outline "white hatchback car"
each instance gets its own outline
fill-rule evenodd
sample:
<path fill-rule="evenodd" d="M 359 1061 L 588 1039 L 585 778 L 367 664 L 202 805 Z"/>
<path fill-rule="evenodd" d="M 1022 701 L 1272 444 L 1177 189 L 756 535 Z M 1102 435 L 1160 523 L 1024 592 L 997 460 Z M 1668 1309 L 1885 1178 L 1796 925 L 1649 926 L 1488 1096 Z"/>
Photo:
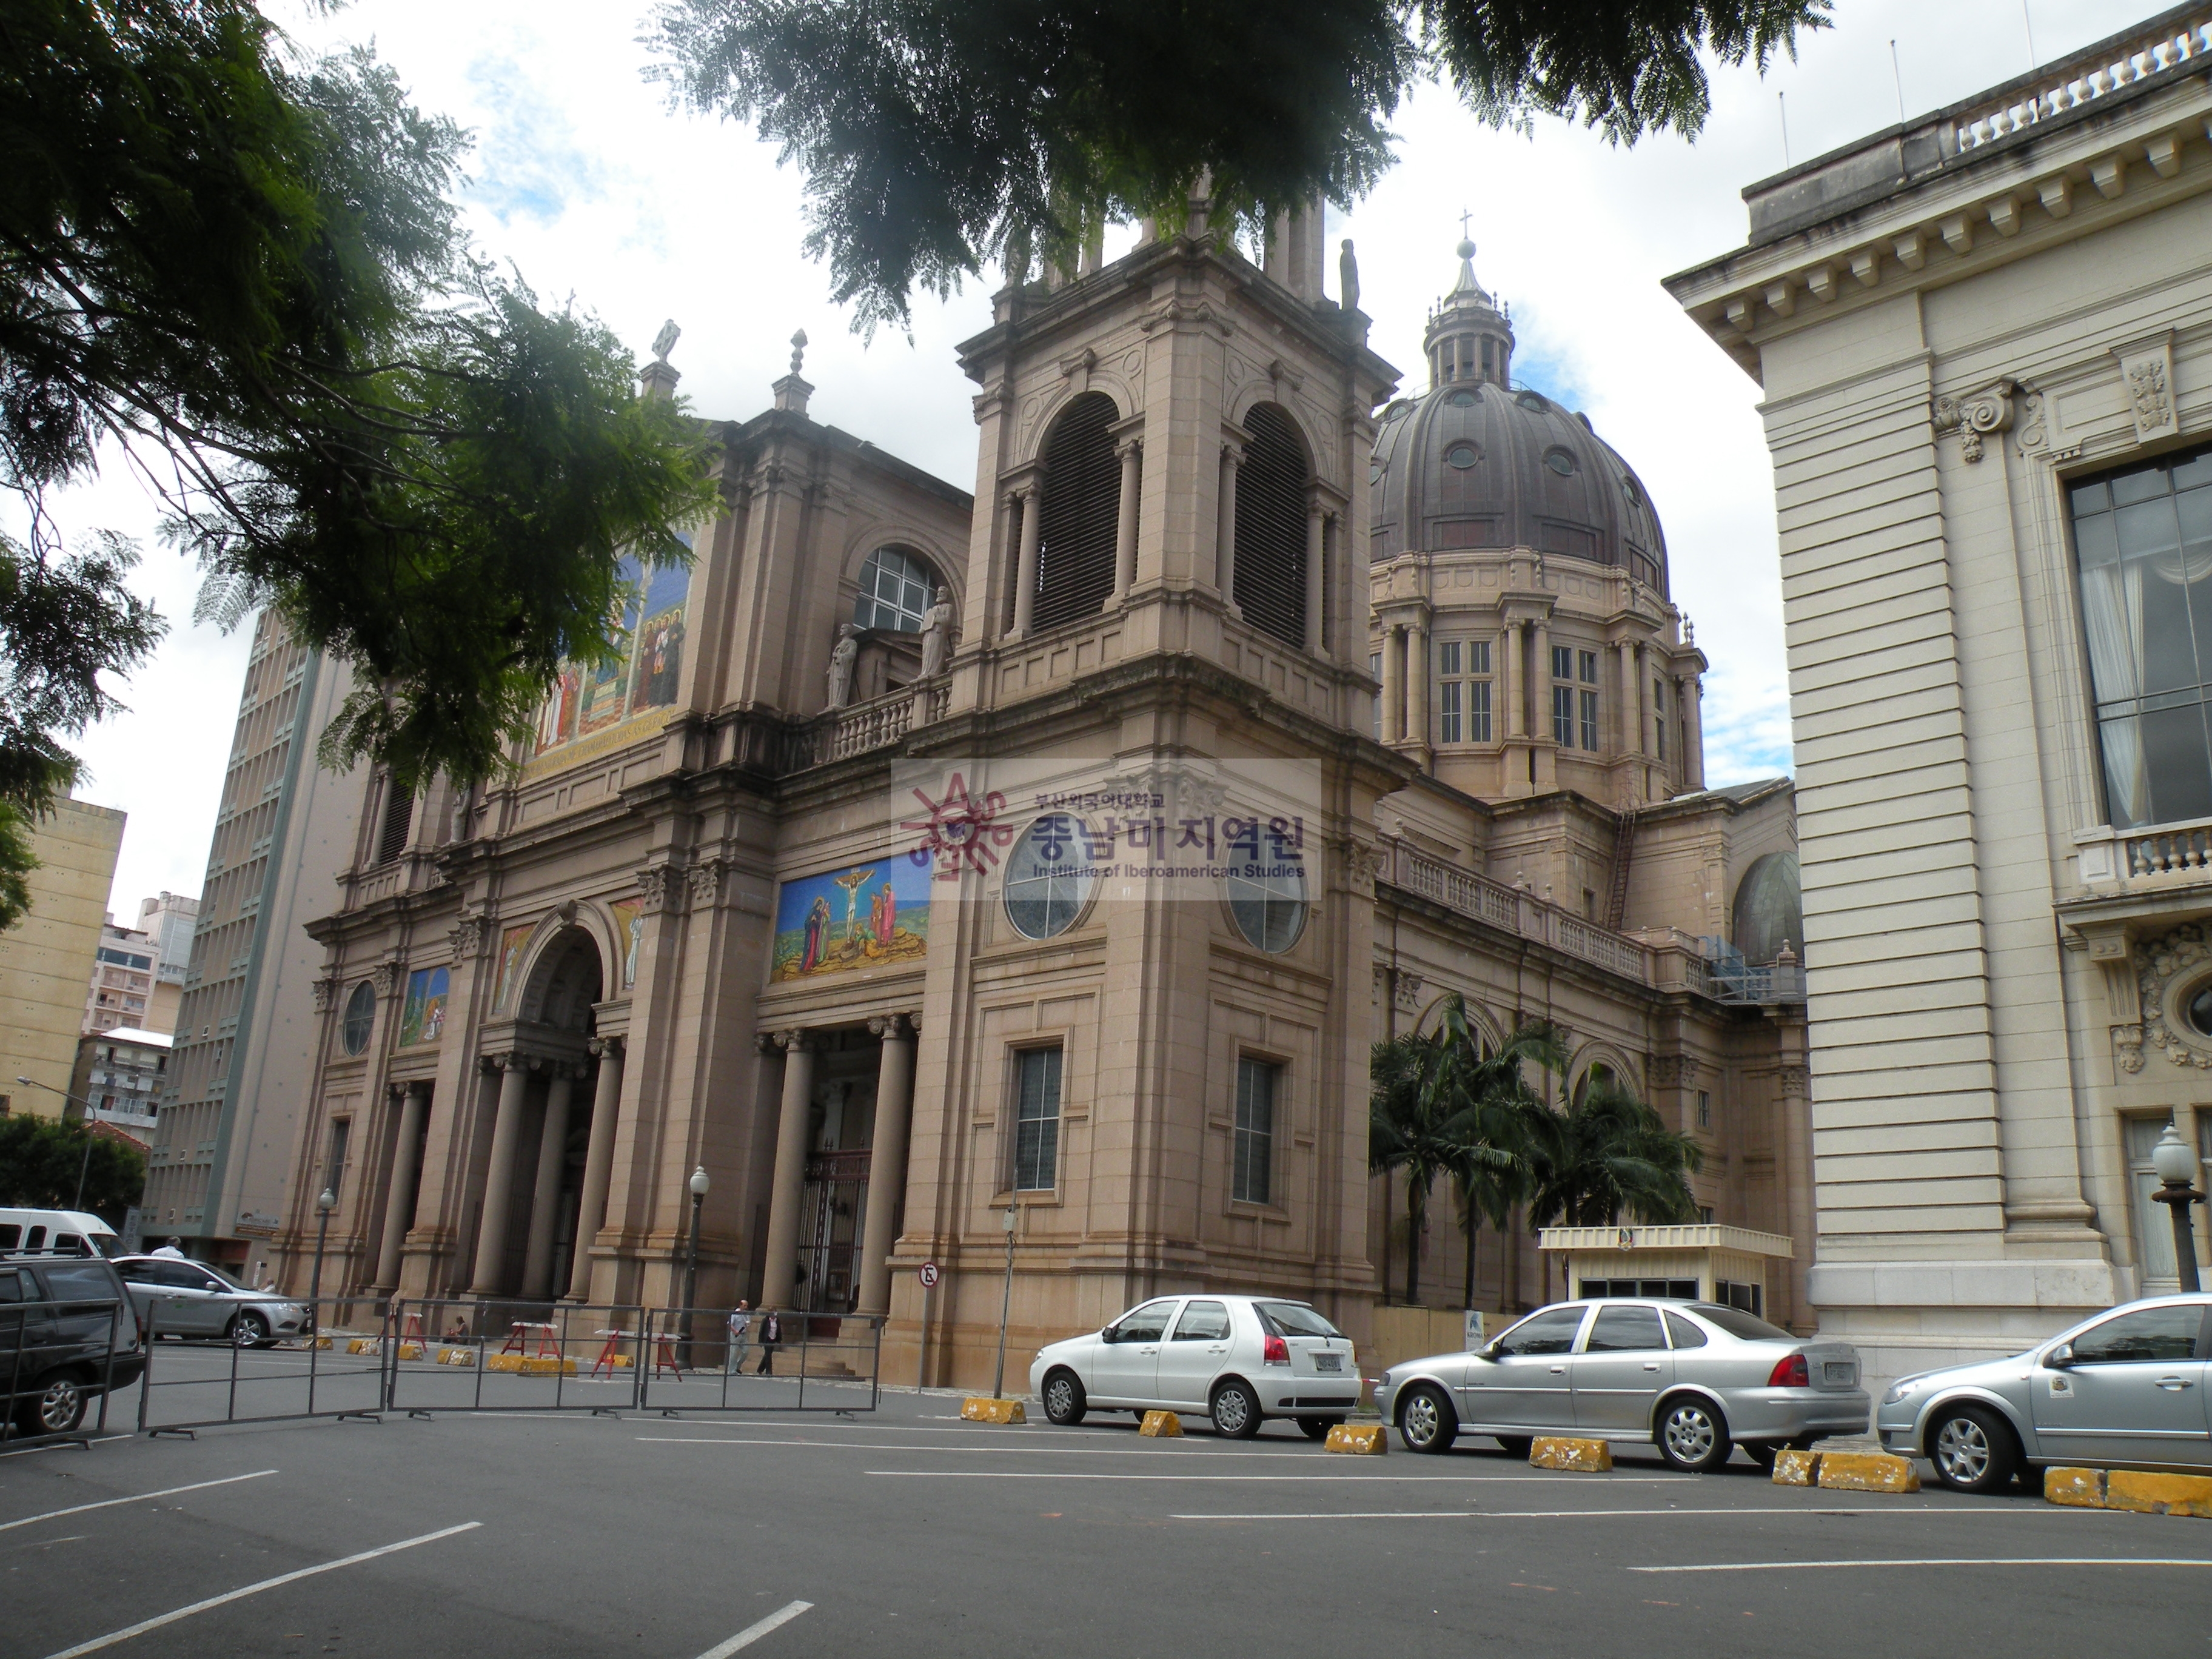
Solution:
<path fill-rule="evenodd" d="M 1251 1437 L 1268 1417 L 1293 1419 L 1309 1437 L 1321 1438 L 1357 1407 L 1360 1384 L 1352 1342 L 1308 1304 L 1281 1297 L 1212 1294 L 1161 1297 L 1138 1305 L 1101 1330 L 1048 1345 L 1039 1352 L 1030 1368 L 1030 1385 L 1051 1423 L 1077 1425 L 1092 1409 L 1164 1410 L 1208 1413 L 1218 1433 L 1236 1439 Z"/>

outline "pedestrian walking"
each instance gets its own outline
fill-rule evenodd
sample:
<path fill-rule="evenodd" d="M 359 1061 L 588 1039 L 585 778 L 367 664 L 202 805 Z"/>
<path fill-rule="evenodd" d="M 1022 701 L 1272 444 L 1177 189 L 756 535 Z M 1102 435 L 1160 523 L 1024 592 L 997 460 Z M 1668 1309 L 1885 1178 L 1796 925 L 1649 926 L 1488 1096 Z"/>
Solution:
<path fill-rule="evenodd" d="M 761 1360 L 756 1374 L 764 1376 L 773 1375 L 773 1361 L 775 1351 L 781 1340 L 780 1316 L 775 1310 L 769 1310 L 761 1315 L 758 1323 L 758 1338 L 761 1347 Z"/>
<path fill-rule="evenodd" d="M 726 1375 L 741 1371 L 750 1341 L 750 1329 L 753 1316 L 747 1301 L 740 1299 L 729 1315 L 726 1322 L 729 1335 L 725 1370 Z"/>

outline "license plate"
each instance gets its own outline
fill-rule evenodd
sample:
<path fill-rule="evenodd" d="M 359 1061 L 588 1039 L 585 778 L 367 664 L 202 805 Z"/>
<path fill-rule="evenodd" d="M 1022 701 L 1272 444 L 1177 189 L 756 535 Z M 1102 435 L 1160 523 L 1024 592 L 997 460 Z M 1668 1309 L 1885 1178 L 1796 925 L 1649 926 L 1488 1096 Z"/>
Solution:
<path fill-rule="evenodd" d="M 1847 1385 L 1856 1382 L 1856 1367 L 1849 1362 L 1832 1362 L 1824 1364 L 1824 1378 L 1828 1383 Z"/>
<path fill-rule="evenodd" d="M 1342 1368 L 1342 1356 L 1334 1352 L 1322 1352 L 1313 1355 L 1316 1372 L 1340 1372 Z"/>

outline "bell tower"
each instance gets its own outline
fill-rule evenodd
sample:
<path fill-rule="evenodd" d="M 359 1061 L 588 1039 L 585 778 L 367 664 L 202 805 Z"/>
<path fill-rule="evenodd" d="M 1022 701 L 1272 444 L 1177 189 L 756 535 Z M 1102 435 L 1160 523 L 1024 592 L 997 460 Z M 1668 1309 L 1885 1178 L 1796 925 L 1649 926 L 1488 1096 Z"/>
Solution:
<path fill-rule="evenodd" d="M 1398 378 L 1366 345 L 1366 319 L 1322 294 L 1319 207 L 1277 220 L 1264 264 L 1249 259 L 1197 200 L 1180 234 L 1148 237 L 1121 260 L 997 295 L 993 326 L 960 348 L 977 385 L 978 468 L 963 632 L 936 720 L 908 744 L 939 788 L 988 776 L 1000 795 L 981 854 L 936 883 L 899 1264 L 956 1266 L 929 1309 L 927 1364 L 933 1379 L 987 1379 L 997 1329 L 1006 1212 L 1017 1217 L 1011 1349 L 1096 1327 L 1150 1294 L 1280 1288 L 1363 1331 L 1375 1277 L 1366 1256 L 1365 1071 L 1372 1019 L 1373 807 L 1413 767 L 1372 740 L 1376 686 L 1368 672 L 1367 474 L 1375 410 Z M 923 1299 L 913 1273 L 897 1273 L 885 1364 L 909 1363 Z"/>

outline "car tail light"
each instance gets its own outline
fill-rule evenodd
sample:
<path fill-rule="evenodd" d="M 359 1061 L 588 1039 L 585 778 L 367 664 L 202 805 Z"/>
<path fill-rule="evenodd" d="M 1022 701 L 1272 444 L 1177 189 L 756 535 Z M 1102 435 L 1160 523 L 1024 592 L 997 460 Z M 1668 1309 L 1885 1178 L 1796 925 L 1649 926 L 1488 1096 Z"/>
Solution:
<path fill-rule="evenodd" d="M 1269 1334 L 1263 1337 L 1263 1364 L 1288 1366 L 1291 1361 L 1285 1340 L 1279 1335 Z"/>
<path fill-rule="evenodd" d="M 1810 1386 L 1809 1371 L 1806 1357 L 1801 1353 L 1788 1356 L 1777 1362 L 1766 1383 L 1769 1388 L 1807 1388 Z"/>

